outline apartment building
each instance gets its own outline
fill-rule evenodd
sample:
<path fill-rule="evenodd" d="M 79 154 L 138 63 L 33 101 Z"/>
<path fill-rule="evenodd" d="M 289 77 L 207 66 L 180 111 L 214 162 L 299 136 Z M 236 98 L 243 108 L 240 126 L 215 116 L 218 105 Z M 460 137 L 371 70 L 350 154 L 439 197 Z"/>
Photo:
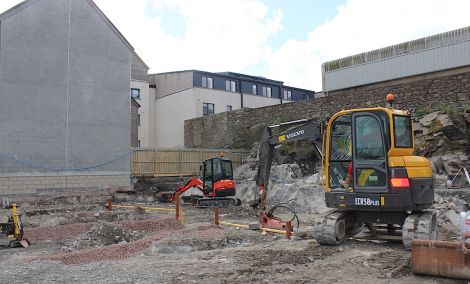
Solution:
<path fill-rule="evenodd" d="M 184 147 L 184 120 L 244 108 L 255 108 L 302 100 L 313 100 L 315 92 L 312 91 L 284 85 L 284 82 L 261 77 L 229 72 L 215 73 L 197 70 L 185 70 L 181 71 L 153 74 L 149 75 L 150 91 L 150 97 L 155 98 L 155 120 L 149 122 L 155 124 L 155 142 L 143 146 L 163 148 Z"/>

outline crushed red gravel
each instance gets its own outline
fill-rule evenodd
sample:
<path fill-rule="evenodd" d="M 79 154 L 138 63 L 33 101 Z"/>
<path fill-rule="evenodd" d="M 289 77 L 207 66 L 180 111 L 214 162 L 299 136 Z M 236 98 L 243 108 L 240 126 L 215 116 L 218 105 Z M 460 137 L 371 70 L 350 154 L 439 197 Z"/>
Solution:
<path fill-rule="evenodd" d="M 197 238 L 221 238 L 224 234 L 223 230 L 212 225 L 202 226 L 191 229 L 183 229 L 183 227 L 176 219 L 148 219 L 146 220 L 118 222 L 129 228 L 140 231 L 152 232 L 152 235 L 130 243 L 120 243 L 104 247 L 88 249 L 73 252 L 56 254 L 57 255 L 36 257 L 28 259 L 27 261 L 38 261 L 45 260 L 60 261 L 67 265 L 80 265 L 93 262 L 112 260 L 119 260 L 134 256 L 150 247 L 152 243 L 158 240 L 190 234 Z"/>
<path fill-rule="evenodd" d="M 76 223 L 74 224 L 62 225 L 54 226 L 50 226 L 34 228 L 25 229 L 25 237 L 34 242 L 50 240 L 53 241 L 61 241 L 73 239 L 83 234 L 88 231 L 88 230 L 97 223 Z"/>
<path fill-rule="evenodd" d="M 116 222 L 114 223 L 123 226 L 129 229 L 138 231 L 144 233 L 148 233 L 160 231 L 171 230 L 176 230 L 183 229 L 183 225 L 180 222 L 173 218 L 149 218 L 151 219 L 135 220 L 127 220 Z"/>
<path fill-rule="evenodd" d="M 97 224 L 95 221 L 90 223 L 79 223 L 64 225 L 49 226 L 43 227 L 25 229 L 25 235 L 30 241 L 35 242 L 50 240 L 53 241 L 63 241 L 73 239 L 89 231 L 93 226 Z M 172 218 L 150 218 L 152 219 L 134 220 L 128 220 L 115 222 L 115 224 L 144 233 L 150 233 L 165 230 L 171 230 L 182 229 L 183 227 L 180 222 Z"/>
<path fill-rule="evenodd" d="M 140 252 L 148 248 L 153 242 L 164 238 L 169 237 L 178 232 L 178 230 L 174 231 L 165 231 L 149 237 L 129 243 L 121 243 L 104 247 L 88 249 L 74 252 L 57 254 L 56 255 L 32 258 L 28 261 L 38 261 L 45 260 L 60 261 L 67 265 L 80 265 L 88 263 L 109 260 L 118 260 L 123 259 L 137 255 Z"/>

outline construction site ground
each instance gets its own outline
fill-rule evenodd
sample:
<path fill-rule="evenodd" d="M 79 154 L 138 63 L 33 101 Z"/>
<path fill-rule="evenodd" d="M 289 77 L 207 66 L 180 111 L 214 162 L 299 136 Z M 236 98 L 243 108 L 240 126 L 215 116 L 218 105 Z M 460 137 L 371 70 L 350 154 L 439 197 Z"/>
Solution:
<path fill-rule="evenodd" d="M 27 248 L 0 249 L 0 262 L 2 266 L 0 277 L 2 283 L 216 283 L 331 283 L 335 282 L 362 283 L 460 283 L 456 280 L 414 275 L 410 269 L 410 252 L 404 250 L 400 243 L 369 241 L 350 239 L 340 246 L 319 246 L 313 238 L 288 240 L 283 235 L 263 234 L 259 232 L 230 227 L 219 228 L 213 225 L 213 211 L 209 209 L 200 209 L 184 205 L 184 226 L 176 221 L 172 212 L 144 212 L 140 210 L 116 209 L 111 212 L 107 211 L 102 203 L 72 204 L 66 202 L 49 205 L 22 204 L 21 211 L 26 234 L 32 244 Z M 252 208 L 238 207 L 221 209 L 221 220 L 243 224 L 258 221 Z M 316 216 L 303 213 L 300 217 L 303 225 L 311 225 Z M 147 204 L 151 206 L 174 208 L 174 204 Z M 0 213 L 7 214 L 7 210 Z"/>

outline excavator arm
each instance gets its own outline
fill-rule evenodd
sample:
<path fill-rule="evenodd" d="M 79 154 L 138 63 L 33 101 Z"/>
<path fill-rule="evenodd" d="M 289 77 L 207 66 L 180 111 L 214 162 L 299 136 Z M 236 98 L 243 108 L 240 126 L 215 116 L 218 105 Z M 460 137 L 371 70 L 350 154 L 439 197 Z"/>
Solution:
<path fill-rule="evenodd" d="M 318 157 L 321 161 L 322 155 L 323 129 L 324 123 L 322 119 L 307 119 L 292 121 L 266 127 L 261 138 L 259 152 L 259 165 L 256 177 L 257 185 L 259 189 L 259 197 L 258 202 L 254 204 L 254 207 L 260 207 L 261 210 L 266 210 L 266 197 L 272 161 L 274 156 L 274 149 L 276 145 L 282 144 L 288 142 L 300 140 L 307 140 L 312 142 Z M 293 126 L 296 125 L 300 125 L 292 129 L 277 134 L 273 134 L 274 128 Z"/>
<path fill-rule="evenodd" d="M 203 192 L 203 183 L 200 179 L 196 178 L 191 178 L 186 184 L 179 187 L 178 188 L 175 192 L 168 197 L 168 201 L 170 202 L 174 202 L 177 195 L 177 194 L 180 195 L 186 191 L 194 187 L 194 188 L 198 188 L 199 190 Z"/>

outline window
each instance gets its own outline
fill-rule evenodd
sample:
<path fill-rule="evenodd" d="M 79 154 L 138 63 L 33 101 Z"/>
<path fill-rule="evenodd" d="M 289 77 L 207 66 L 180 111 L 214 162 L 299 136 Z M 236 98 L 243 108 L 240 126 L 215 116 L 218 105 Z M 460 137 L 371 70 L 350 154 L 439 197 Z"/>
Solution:
<path fill-rule="evenodd" d="M 141 145 L 141 140 L 138 140 L 137 143 L 137 147 L 139 147 L 140 149 Z"/>
<path fill-rule="evenodd" d="M 413 147 L 412 138 L 412 133 L 411 120 L 409 116 L 405 116 L 393 115 L 394 127 L 394 131 L 395 147 L 400 148 L 411 148 Z"/>
<path fill-rule="evenodd" d="M 257 85 L 253 84 L 252 89 L 254 91 L 252 91 L 255 96 L 257 93 Z"/>
<path fill-rule="evenodd" d="M 222 164 L 224 172 L 224 178 L 227 179 L 232 179 L 233 177 L 233 175 L 232 162 L 228 160 L 222 160 Z"/>
<path fill-rule="evenodd" d="M 141 124 L 141 116 L 139 113 L 137 116 L 138 124 L 139 127 Z"/>
<path fill-rule="evenodd" d="M 371 186 L 385 186 L 386 184 L 386 176 L 385 172 L 376 170 L 377 169 L 369 168 L 359 168 L 357 169 L 356 170 L 356 174 L 355 178 L 357 182 L 357 185 L 362 187 Z"/>
<path fill-rule="evenodd" d="M 271 97 L 272 95 L 272 91 L 271 87 L 263 87 L 262 90 L 262 95 L 267 97 Z"/>
<path fill-rule="evenodd" d="M 231 80 L 226 80 L 226 89 L 227 91 L 236 92 L 236 82 Z"/>
<path fill-rule="evenodd" d="M 384 151 L 384 147 L 381 134 L 381 127 L 378 121 L 374 117 L 370 116 L 360 116 L 355 118 L 355 125 L 356 141 L 355 145 L 356 153 L 356 158 L 359 160 L 380 160 L 384 159 L 385 155 Z"/>
<path fill-rule="evenodd" d="M 329 187 L 339 189 L 340 187 L 340 181 L 346 177 L 349 163 L 352 161 L 352 130 L 351 115 L 343 115 L 339 117 L 332 123 L 330 135 L 330 146 L 329 177 Z"/>
<path fill-rule="evenodd" d="M 213 78 L 211 77 L 207 77 L 203 76 L 202 79 L 202 87 L 206 88 L 213 89 Z"/>
<path fill-rule="evenodd" d="M 214 104 L 210 103 L 203 103 L 203 116 L 213 115 L 214 113 Z"/>
<path fill-rule="evenodd" d="M 286 100 L 292 100 L 292 91 L 288 90 L 284 90 L 283 93 L 283 99 Z"/>
<path fill-rule="evenodd" d="M 232 106 L 231 105 L 227 105 L 227 111 L 232 111 Z"/>
<path fill-rule="evenodd" d="M 140 99 L 140 89 L 135 88 L 131 88 L 131 97 L 135 99 Z"/>

